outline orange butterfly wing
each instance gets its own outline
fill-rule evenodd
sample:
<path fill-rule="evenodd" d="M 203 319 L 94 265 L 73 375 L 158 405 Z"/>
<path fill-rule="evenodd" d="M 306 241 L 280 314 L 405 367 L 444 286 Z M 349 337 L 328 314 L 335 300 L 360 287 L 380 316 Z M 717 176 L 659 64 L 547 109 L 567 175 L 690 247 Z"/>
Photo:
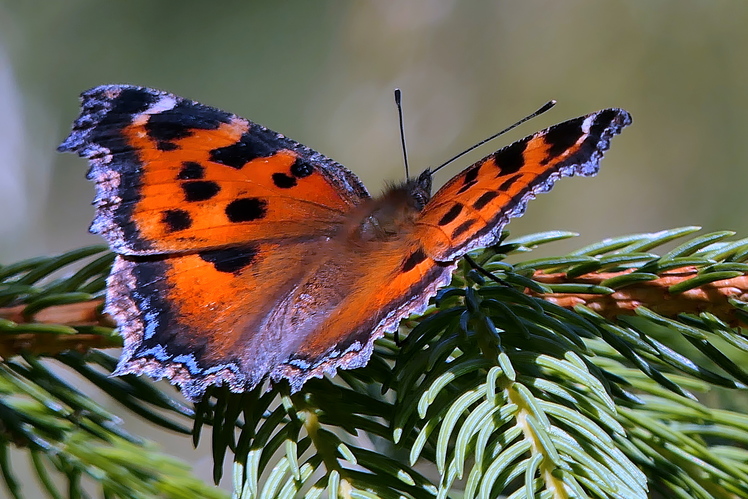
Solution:
<path fill-rule="evenodd" d="M 74 152 L 90 161 L 88 177 L 96 183 L 96 217 L 90 230 L 105 237 L 118 256 L 108 282 L 106 309 L 115 319 L 126 342 L 116 374 L 136 373 L 169 378 L 192 400 L 200 397 L 208 385 L 227 383 L 235 392 L 256 386 L 294 347 L 293 331 L 263 334 L 268 328 L 247 319 L 272 316 L 273 309 L 304 275 L 304 267 L 316 260 L 313 249 L 329 240 L 347 221 L 348 213 L 370 197 L 356 176 L 336 162 L 277 133 L 232 114 L 153 89 L 109 84 L 82 93 L 82 112 L 60 150 Z M 285 347 L 271 345 L 275 339 L 284 343 Z"/>
<path fill-rule="evenodd" d="M 103 235 L 117 253 L 138 255 L 172 253 L 223 246 L 274 237 L 303 237 L 322 227 L 334 228 L 341 223 L 341 216 L 370 195 L 358 178 L 342 166 L 316 152 L 261 126 L 234 115 L 160 91 L 120 85 L 96 87 L 82 94 L 82 110 L 71 134 L 58 150 L 76 152 L 90 161 L 89 179 L 96 181 L 97 193 L 94 203 L 98 211 L 90 231 Z"/>
<path fill-rule="evenodd" d="M 607 109 L 558 124 L 516 142 L 477 162 L 450 180 L 432 197 L 417 221 L 416 235 L 428 256 L 438 261 L 450 261 L 474 249 L 489 246 L 497 242 L 510 217 L 522 216 L 528 201 L 539 193 L 548 191 L 558 178 L 576 175 L 591 176 L 596 174 L 604 151 L 608 149 L 610 139 L 631 122 L 630 114 L 620 109 Z"/>
<path fill-rule="evenodd" d="M 577 175 L 594 175 L 611 138 L 631 122 L 630 114 L 620 109 L 608 109 L 556 125 L 510 145 L 476 163 L 453 178 L 432 197 L 421 211 L 415 214 L 412 226 L 406 223 L 395 238 L 379 245 L 370 244 L 361 249 L 358 260 L 341 252 L 339 259 L 343 267 L 366 264 L 366 275 L 356 281 L 352 275 L 344 278 L 357 283 L 342 300 L 332 317 L 294 353 L 297 357 L 317 361 L 332 349 L 351 344 L 354 339 L 371 349 L 371 341 L 396 328 L 401 318 L 424 310 L 438 289 L 449 282 L 456 259 L 473 249 L 496 243 L 508 218 L 521 215 L 528 201 L 537 194 L 549 190 L 559 177 Z M 402 204 L 396 197 L 386 194 L 371 204 L 386 206 Z M 343 367 L 358 367 L 369 354 L 355 357 L 355 361 Z M 412 194 L 414 186 L 418 186 L 420 179 L 399 188 Z M 290 366 L 282 372 L 302 375 Z M 305 367 L 315 365 L 310 361 L 303 363 Z"/>

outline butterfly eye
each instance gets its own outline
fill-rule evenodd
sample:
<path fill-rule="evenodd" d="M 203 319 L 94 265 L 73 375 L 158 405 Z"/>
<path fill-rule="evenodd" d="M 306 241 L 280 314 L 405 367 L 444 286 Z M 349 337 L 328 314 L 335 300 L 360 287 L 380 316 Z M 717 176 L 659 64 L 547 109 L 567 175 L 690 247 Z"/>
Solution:
<path fill-rule="evenodd" d="M 428 196 L 424 194 L 425 193 L 416 189 L 413 193 L 413 198 L 415 201 L 416 207 L 419 211 L 423 209 L 428 201 L 429 200 Z"/>
<path fill-rule="evenodd" d="M 431 196 L 432 178 L 430 170 L 426 170 L 414 181 L 410 181 L 408 187 L 409 193 L 414 201 L 415 206 L 418 211 L 422 210 L 429 201 Z"/>

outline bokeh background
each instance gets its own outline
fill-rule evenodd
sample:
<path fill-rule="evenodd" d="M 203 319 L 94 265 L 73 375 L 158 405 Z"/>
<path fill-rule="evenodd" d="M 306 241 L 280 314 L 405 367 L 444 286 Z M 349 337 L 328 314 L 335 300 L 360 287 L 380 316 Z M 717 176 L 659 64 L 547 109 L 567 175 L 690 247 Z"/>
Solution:
<path fill-rule="evenodd" d="M 679 0 L 456 1 L 452 0 L 221 2 L 131 0 L 127 2 L 0 0 L 0 264 L 35 255 L 48 255 L 101 241 L 86 232 L 92 213 L 93 186 L 84 179 L 86 163 L 75 157 L 54 152 L 77 114 L 77 94 L 101 83 L 130 83 L 160 88 L 237 113 L 281 132 L 337 160 L 359 174 L 373 194 L 403 176 L 398 127 L 392 92 L 396 86 L 404 90 L 405 122 L 411 165 L 416 171 L 437 164 L 532 111 L 551 98 L 560 101 L 555 109 L 440 173 L 440 184 L 476 159 L 513 140 L 554 123 L 606 107 L 623 107 L 632 113 L 635 123 L 613 142 L 598 178 L 565 180 L 530 205 L 527 215 L 509 226 L 514 234 L 553 229 L 573 230 L 583 234 L 568 249 L 605 237 L 686 225 L 702 225 L 708 230 L 732 229 L 748 237 L 744 205 L 748 174 L 748 2 Z M 209 465 L 197 470 L 208 478 Z"/>

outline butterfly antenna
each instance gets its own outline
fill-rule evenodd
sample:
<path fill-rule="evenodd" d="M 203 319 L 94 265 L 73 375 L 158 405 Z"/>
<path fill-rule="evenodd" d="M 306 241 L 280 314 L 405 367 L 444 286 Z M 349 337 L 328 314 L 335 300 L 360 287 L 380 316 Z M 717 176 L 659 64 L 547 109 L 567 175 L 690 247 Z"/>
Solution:
<path fill-rule="evenodd" d="M 409 167 L 406 144 L 404 132 L 404 126 L 403 113 L 401 99 L 401 91 L 398 87 L 394 91 L 395 102 L 398 110 L 399 121 L 401 142 L 402 146 L 404 163 L 406 176 L 406 180 L 410 179 L 409 171 Z"/>
<path fill-rule="evenodd" d="M 529 120 L 534 118 L 544 113 L 552 108 L 557 103 L 555 100 L 551 100 L 533 113 L 521 119 L 510 126 L 487 138 L 481 141 L 458 154 L 432 170 L 431 171 L 432 175 L 444 167 L 450 164 L 468 153 L 501 135 L 508 132 Z"/>

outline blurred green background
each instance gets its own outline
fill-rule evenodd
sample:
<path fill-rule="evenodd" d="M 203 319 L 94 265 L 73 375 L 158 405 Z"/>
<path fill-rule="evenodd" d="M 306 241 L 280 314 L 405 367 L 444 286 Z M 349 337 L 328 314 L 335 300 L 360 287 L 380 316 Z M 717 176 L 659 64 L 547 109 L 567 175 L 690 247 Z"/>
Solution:
<path fill-rule="evenodd" d="M 54 152 L 77 113 L 77 94 L 101 83 L 130 83 L 156 87 L 240 114 L 275 129 L 338 160 L 360 175 L 373 194 L 379 192 L 386 181 L 401 180 L 403 171 L 392 91 L 398 85 L 404 92 L 406 130 L 411 163 L 416 171 L 437 164 L 552 99 L 560 101 L 555 109 L 440 173 L 439 184 L 475 159 L 547 125 L 608 106 L 626 107 L 635 123 L 615 140 L 597 179 L 568 179 L 530 205 L 527 215 L 509 226 L 514 234 L 557 228 L 582 232 L 569 248 L 606 236 L 696 223 L 710 230 L 733 229 L 748 235 L 743 203 L 748 177 L 748 121 L 748 3 L 735 1 L 498 1 L 416 0 L 408 1 L 160 2 L 154 1 L 102 2 L 78 0 L 55 2 L 0 0 L 0 261 L 6 263 L 25 256 L 45 255 L 101 241 L 87 233 L 94 187 L 84 179 L 86 166 L 83 160 Z"/>
<path fill-rule="evenodd" d="M 733 229 L 748 237 L 748 225 L 743 208 L 748 175 L 748 2 L 736 1 L 465 1 L 458 0 L 221 2 L 131 0 L 127 2 L 0 0 L 0 264 L 102 242 L 86 232 L 92 216 L 93 186 L 84 179 L 85 161 L 55 152 L 77 114 L 77 94 L 102 83 L 131 83 L 164 89 L 244 116 L 285 134 L 345 164 L 362 178 L 373 194 L 387 182 L 403 179 L 397 120 L 392 94 L 395 86 L 404 90 L 405 122 L 411 165 L 416 170 L 433 166 L 536 109 L 550 98 L 560 102 L 552 111 L 440 173 L 439 184 L 482 155 L 545 126 L 606 107 L 623 107 L 632 113 L 635 124 L 614 141 L 598 178 L 566 180 L 530 205 L 527 215 L 509 226 L 514 234 L 562 228 L 583 233 L 568 249 L 608 236 L 687 225 L 702 225 L 709 230 Z M 198 471 L 208 478 L 210 456 L 192 454 L 185 439 L 179 439 L 177 454 L 203 462 Z M 162 441 L 161 430 L 151 435 Z"/>

